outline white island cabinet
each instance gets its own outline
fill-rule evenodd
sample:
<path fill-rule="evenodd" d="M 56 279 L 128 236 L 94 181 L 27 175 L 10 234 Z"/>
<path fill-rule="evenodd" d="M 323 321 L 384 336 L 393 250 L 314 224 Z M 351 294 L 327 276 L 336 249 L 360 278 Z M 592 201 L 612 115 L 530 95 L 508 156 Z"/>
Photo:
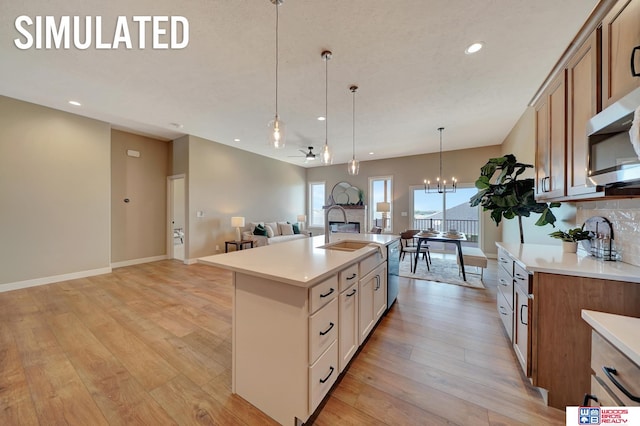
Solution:
<path fill-rule="evenodd" d="M 234 392 L 283 425 L 299 424 L 308 420 L 385 311 L 386 305 L 386 251 L 379 248 L 396 240 L 395 236 L 358 234 L 341 239 L 359 239 L 376 243 L 354 250 L 345 251 L 323 249 L 323 236 L 202 258 L 200 262 L 232 270 L 234 287 L 233 312 L 233 361 L 232 388 Z"/>

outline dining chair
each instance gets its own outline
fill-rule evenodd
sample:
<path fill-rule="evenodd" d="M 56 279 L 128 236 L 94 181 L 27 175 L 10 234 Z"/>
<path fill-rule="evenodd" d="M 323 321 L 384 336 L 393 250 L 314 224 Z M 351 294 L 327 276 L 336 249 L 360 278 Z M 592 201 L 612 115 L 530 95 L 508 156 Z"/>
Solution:
<path fill-rule="evenodd" d="M 414 238 L 416 234 L 420 232 L 419 230 L 408 230 L 400 233 L 400 251 L 399 255 L 400 261 L 404 260 L 405 253 L 409 253 L 410 259 L 410 264 L 413 271 L 413 259 L 417 251 L 417 244 Z M 428 244 L 423 243 L 420 248 L 420 252 L 425 260 L 428 270 L 430 270 L 430 264 L 431 260 L 430 255 L 429 248 Z"/>

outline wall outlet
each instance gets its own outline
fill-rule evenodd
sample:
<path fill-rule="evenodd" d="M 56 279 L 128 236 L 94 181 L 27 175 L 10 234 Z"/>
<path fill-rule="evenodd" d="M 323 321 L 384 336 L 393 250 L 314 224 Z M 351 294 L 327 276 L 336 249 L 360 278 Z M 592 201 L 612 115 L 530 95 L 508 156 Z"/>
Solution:
<path fill-rule="evenodd" d="M 216 245 L 215 249 L 217 250 L 215 251 L 220 251 L 220 246 L 218 245 Z"/>
<path fill-rule="evenodd" d="M 406 212 L 401 212 L 401 216 L 404 217 L 408 216 L 408 213 Z"/>
<path fill-rule="evenodd" d="M 197 215 L 195 215 L 199 218 L 205 217 L 204 216 L 204 211 L 197 211 Z"/>

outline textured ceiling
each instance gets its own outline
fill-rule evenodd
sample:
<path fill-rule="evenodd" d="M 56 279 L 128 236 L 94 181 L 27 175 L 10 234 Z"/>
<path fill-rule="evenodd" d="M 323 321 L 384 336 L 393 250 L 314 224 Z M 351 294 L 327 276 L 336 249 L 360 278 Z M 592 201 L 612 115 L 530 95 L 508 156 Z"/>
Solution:
<path fill-rule="evenodd" d="M 141 0 L 131 1 L 59 0 L 1 1 L 0 6 L 0 94 L 109 122 L 116 127 L 171 139 L 186 133 L 303 166 L 316 166 L 316 162 L 307 163 L 298 149 L 313 145 L 318 152 L 325 141 L 325 124 L 315 119 L 325 111 L 325 65 L 320 53 L 327 48 L 334 53 L 329 66 L 328 142 L 335 155 L 334 164 L 346 163 L 352 156 L 352 97 L 348 86 L 358 84 L 356 116 L 356 158 L 364 160 L 438 152 L 438 127 L 444 126 L 444 151 L 500 144 L 598 1 L 590 0 L 288 0 L 280 7 L 280 67 L 279 112 L 288 129 L 287 148 L 274 151 L 267 146 L 267 123 L 274 117 L 274 72 L 275 6 L 268 0 Z M 19 50 L 12 41 L 20 36 L 13 21 L 19 15 L 102 16 L 105 35 L 113 33 L 117 16 L 152 15 L 180 15 L 189 19 L 191 40 L 185 50 L 121 49 Z M 486 43 L 484 50 L 474 55 L 464 55 L 464 48 L 478 39 Z M 72 98 L 83 103 L 75 108 L 66 102 Z M 183 124 L 179 130 L 170 123 Z"/>

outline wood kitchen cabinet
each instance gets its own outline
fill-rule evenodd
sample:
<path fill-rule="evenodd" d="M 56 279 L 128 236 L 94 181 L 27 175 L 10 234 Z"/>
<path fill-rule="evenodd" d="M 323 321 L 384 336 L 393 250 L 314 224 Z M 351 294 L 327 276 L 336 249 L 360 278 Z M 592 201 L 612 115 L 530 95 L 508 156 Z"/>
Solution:
<path fill-rule="evenodd" d="M 602 24 L 602 71 L 603 75 L 602 94 L 603 108 L 612 104 L 634 89 L 640 86 L 640 77 L 632 75 L 632 62 L 635 67 L 636 72 L 640 73 L 640 0 L 619 0 L 604 18 Z"/>
<path fill-rule="evenodd" d="M 567 195 L 571 196 L 595 193 L 595 186 L 587 186 L 588 178 L 588 153 L 587 122 L 601 110 L 600 89 L 600 28 L 597 28 L 589 37 L 573 56 L 567 66 L 567 160 L 566 189 Z"/>
<path fill-rule="evenodd" d="M 545 200 L 565 196 L 565 163 L 566 141 L 566 77 L 567 73 L 565 69 L 557 75 L 536 105 L 536 199 Z"/>
<path fill-rule="evenodd" d="M 640 285 L 637 283 L 535 272 L 533 276 L 532 298 L 536 302 L 532 305 L 529 330 L 531 334 L 531 378 L 533 385 L 548 390 L 548 404 L 559 409 L 580 404 L 586 391 L 591 388 L 591 327 L 581 319 L 581 310 L 585 309 L 635 317 L 640 317 Z"/>

